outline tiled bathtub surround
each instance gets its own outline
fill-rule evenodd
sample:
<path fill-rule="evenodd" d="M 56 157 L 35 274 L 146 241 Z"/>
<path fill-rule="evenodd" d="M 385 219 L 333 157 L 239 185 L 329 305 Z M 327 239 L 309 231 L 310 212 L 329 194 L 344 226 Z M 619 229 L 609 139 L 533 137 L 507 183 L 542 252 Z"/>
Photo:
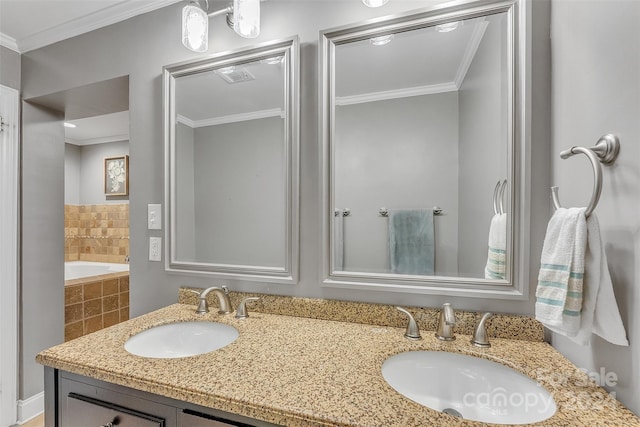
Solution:
<path fill-rule="evenodd" d="M 101 276 L 65 281 L 65 342 L 110 326 L 120 323 L 129 319 L 129 274 L 125 273 L 114 273 Z"/>
<path fill-rule="evenodd" d="M 125 263 L 125 257 L 129 255 L 129 204 L 105 204 L 103 205 L 65 205 L 65 261 L 87 261 L 117 263 Z"/>
<path fill-rule="evenodd" d="M 385 305 L 343 301 L 234 292 L 229 292 L 233 307 L 237 307 L 242 299 L 252 296 L 261 298 L 248 306 L 249 312 L 254 311 L 263 313 L 356 323 L 382 326 L 405 327 L 408 319 L 393 306 Z M 544 341 L 544 330 L 542 325 L 532 317 L 498 314 L 490 318 L 486 325 L 490 337 L 536 341 Z M 416 307 L 407 307 L 422 330 L 435 331 L 439 314 L 439 309 Z M 456 311 L 456 322 L 455 331 L 460 334 L 471 335 L 482 313 L 460 311 Z M 179 293 L 179 303 L 197 305 L 197 296 L 188 290 L 202 291 L 202 289 L 182 287 Z M 209 294 L 207 299 L 211 307 L 217 307 L 218 303 L 215 295 Z"/>

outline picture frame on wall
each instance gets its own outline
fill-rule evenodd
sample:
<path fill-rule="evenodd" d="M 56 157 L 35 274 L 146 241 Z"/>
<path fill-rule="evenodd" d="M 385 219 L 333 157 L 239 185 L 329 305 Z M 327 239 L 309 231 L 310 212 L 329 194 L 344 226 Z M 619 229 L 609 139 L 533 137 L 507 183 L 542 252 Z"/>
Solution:
<path fill-rule="evenodd" d="M 125 155 L 121 156 L 104 158 L 104 187 L 105 195 L 110 196 L 124 196 L 128 195 L 129 155 Z"/>

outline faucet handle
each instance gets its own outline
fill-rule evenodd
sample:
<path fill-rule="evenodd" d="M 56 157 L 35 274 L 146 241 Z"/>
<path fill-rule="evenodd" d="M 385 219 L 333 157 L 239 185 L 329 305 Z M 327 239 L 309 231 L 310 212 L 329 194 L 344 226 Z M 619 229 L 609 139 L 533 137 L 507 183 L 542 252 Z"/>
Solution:
<path fill-rule="evenodd" d="M 256 301 L 260 299 L 259 297 L 247 297 L 242 300 L 238 306 L 235 317 L 236 318 L 240 319 L 249 317 L 249 315 L 246 309 L 246 303 Z"/>
<path fill-rule="evenodd" d="M 475 346 L 485 348 L 487 348 L 491 346 L 486 328 L 486 322 L 492 315 L 492 313 L 488 312 L 482 316 L 480 320 L 476 326 L 471 342 Z"/>
<path fill-rule="evenodd" d="M 422 339 L 418 326 L 414 318 L 411 313 L 407 310 L 401 307 L 396 307 L 397 310 L 407 315 L 409 320 L 407 326 L 406 331 L 404 335 L 407 339 L 414 340 L 418 340 Z"/>

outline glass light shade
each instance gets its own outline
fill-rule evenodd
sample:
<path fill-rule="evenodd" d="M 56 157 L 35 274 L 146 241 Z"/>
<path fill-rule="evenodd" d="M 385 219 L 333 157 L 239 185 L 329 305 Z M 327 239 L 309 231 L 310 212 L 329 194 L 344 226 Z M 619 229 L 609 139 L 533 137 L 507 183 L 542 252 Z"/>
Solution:
<path fill-rule="evenodd" d="M 234 0 L 233 7 L 234 31 L 239 35 L 246 38 L 254 38 L 258 36 L 260 32 L 260 0 Z"/>
<path fill-rule="evenodd" d="M 371 7 L 373 8 L 378 7 L 385 5 L 388 1 L 389 0 L 362 0 L 362 1 L 366 6 Z"/>
<path fill-rule="evenodd" d="M 208 17 L 206 12 L 195 2 L 191 2 L 182 9 L 182 41 L 184 46 L 193 51 L 198 52 L 204 52 L 208 50 Z"/>

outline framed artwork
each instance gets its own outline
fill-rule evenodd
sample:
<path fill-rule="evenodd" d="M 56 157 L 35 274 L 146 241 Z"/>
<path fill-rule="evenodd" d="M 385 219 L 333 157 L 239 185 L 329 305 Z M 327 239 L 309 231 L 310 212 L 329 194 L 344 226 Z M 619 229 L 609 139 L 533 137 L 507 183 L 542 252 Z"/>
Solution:
<path fill-rule="evenodd" d="M 128 162 L 129 158 L 128 154 L 123 156 L 113 157 L 108 157 L 104 159 L 104 187 L 105 195 L 110 196 L 124 196 L 128 195 Z"/>

